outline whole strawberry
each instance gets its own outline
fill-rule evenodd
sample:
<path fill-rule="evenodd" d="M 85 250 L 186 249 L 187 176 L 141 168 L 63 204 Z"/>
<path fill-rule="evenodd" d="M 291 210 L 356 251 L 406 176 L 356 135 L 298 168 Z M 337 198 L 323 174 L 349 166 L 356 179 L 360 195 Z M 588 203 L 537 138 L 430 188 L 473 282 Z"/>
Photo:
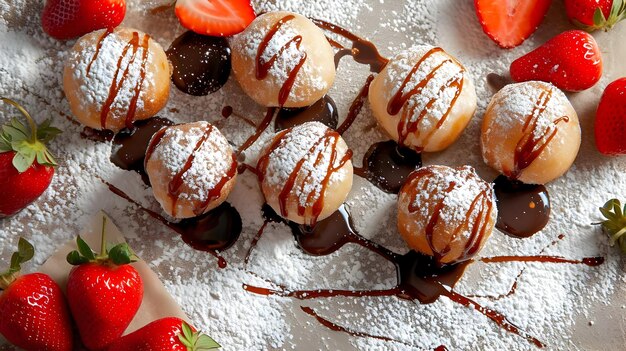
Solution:
<path fill-rule="evenodd" d="M 59 134 L 60 130 L 50 126 L 50 119 L 37 126 L 27 111 L 14 101 L 6 98 L 0 98 L 4 102 L 8 103 L 16 107 L 26 119 L 28 127 L 15 118 L 0 129 L 0 218 L 10 216 L 15 214 L 37 199 L 49 186 L 53 177 L 56 161 L 47 149 L 46 144 Z"/>
<path fill-rule="evenodd" d="M 105 232 L 103 223 L 101 253 L 96 255 L 91 249 L 79 236 L 77 240 L 78 251 L 71 252 L 67 257 L 67 261 L 74 266 L 69 275 L 67 286 L 67 294 L 69 305 L 84 344 L 89 350 L 100 350 L 105 348 L 112 342 L 120 338 L 134 317 L 141 304 L 143 296 L 143 282 L 138 272 L 129 263 L 136 261 L 136 257 L 126 243 L 116 245 L 108 249 L 105 239 Z"/>
<path fill-rule="evenodd" d="M 603 67 L 601 54 L 595 39 L 589 34 L 580 30 L 570 30 L 557 35 L 541 46 L 516 60 L 510 65 L 510 73 L 513 80 L 517 82 L 536 80 L 550 82 L 562 90 L 571 91 L 581 91 L 589 88 L 596 84 L 601 77 Z"/>
<path fill-rule="evenodd" d="M 172 317 L 167 317 L 153 322 L 132 333 L 125 336 L 111 344 L 107 350 L 112 351 L 192 351 L 209 350 L 218 348 L 221 346 L 208 336 L 197 332 L 184 321 L 178 318 Z"/>
<path fill-rule="evenodd" d="M 123 20 L 126 12 L 126 4 L 125 0 L 48 0 L 43 10 L 42 17 L 42 26 L 45 32 L 54 38 L 62 40 L 78 37 L 96 30 L 100 29 L 117 27 Z"/>
<path fill-rule="evenodd" d="M 596 113 L 595 126 L 595 140 L 597 148 L 601 153 L 608 155 L 615 155 L 626 154 L 626 77 L 617 80 L 608 85 L 603 94 Z"/>
<path fill-rule="evenodd" d="M 18 244 L 18 251 L 12 255 L 10 269 L 0 275 L 0 333 L 11 343 L 25 350 L 40 351 L 71 351 L 73 344 L 72 328 L 67 304 L 64 295 L 60 288 L 48 275 L 36 273 L 19 276 L 21 264 L 31 259 L 34 253 L 34 247 L 21 237 Z"/>
<path fill-rule="evenodd" d="M 626 18 L 626 0 L 565 0 L 565 5 L 566 13 L 571 22 L 588 31 L 594 31 L 600 29 L 608 31 L 618 22 Z"/>

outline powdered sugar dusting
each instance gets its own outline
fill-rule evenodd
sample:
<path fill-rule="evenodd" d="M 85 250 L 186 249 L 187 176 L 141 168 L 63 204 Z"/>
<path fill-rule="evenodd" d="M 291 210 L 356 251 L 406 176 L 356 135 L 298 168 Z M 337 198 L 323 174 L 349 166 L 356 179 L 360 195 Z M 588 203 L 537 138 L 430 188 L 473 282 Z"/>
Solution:
<path fill-rule="evenodd" d="M 392 287 L 395 283 L 395 268 L 374 254 L 349 244 L 330 256 L 312 257 L 296 249 L 289 227 L 271 223 L 246 266 L 242 263 L 251 241 L 263 223 L 260 207 L 264 201 L 255 174 L 242 173 L 228 200 L 242 215 L 243 232 L 238 242 L 223 254 L 229 266 L 218 270 L 214 257 L 187 247 L 176 234 L 124 200 L 113 195 L 97 178 L 113 183 L 149 209 L 160 211 L 159 204 L 137 174 L 120 170 L 109 162 L 111 145 L 80 139 L 81 128 L 67 121 L 61 114 L 72 116 L 61 88 L 63 64 L 74 42 L 57 42 L 44 34 L 40 26 L 41 0 L 0 1 L 0 95 L 17 98 L 39 122 L 50 116 L 64 132 L 50 147 L 60 162 L 50 189 L 36 202 L 13 218 L 0 220 L 0 266 L 6 266 L 18 235 L 28 238 L 36 247 L 35 263 L 24 267 L 33 271 L 63 242 L 72 239 L 90 216 L 103 208 L 128 237 L 130 245 L 149 263 L 195 324 L 222 344 L 224 350 L 292 349 L 349 350 L 428 350 L 442 344 L 453 350 L 527 350 L 533 347 L 524 340 L 499 328 L 481 314 L 442 298 L 429 306 L 391 297 L 326 299 L 302 301 L 253 295 L 242 289 L 242 283 L 271 286 L 256 274 L 292 288 L 378 289 Z M 553 216 L 545 230 L 529 239 L 519 240 L 494 232 L 480 254 L 486 256 L 537 254 L 541 252 L 573 258 L 602 255 L 607 261 L 600 267 L 517 263 L 495 264 L 473 263 L 454 290 L 472 296 L 481 304 L 505 314 L 520 327 L 546 342 L 549 350 L 623 349 L 626 285 L 623 260 L 594 223 L 600 219 L 597 208 L 611 197 L 624 197 L 626 161 L 621 157 L 609 158 L 600 155 L 593 144 L 593 117 L 599 96 L 608 82 L 624 75 L 623 60 L 626 50 L 621 41 L 626 32 L 625 25 L 618 25 L 609 33 L 593 33 L 604 53 L 605 75 L 595 88 L 569 96 L 582 121 L 583 141 L 579 156 L 569 173 L 549 184 Z M 486 73 L 505 73 L 511 61 L 570 26 L 564 19 L 562 2 L 555 2 L 539 31 L 519 48 L 501 51 L 482 32 L 471 1 L 445 0 L 403 1 L 341 1 L 254 0 L 256 10 L 289 10 L 333 21 L 375 42 L 384 56 L 421 43 L 442 46 L 465 65 L 477 86 L 479 111 L 459 140 L 445 152 L 424 155 L 425 164 L 472 165 L 484 179 L 493 179 L 497 174 L 482 163 L 479 142 L 481 117 L 493 93 L 485 82 Z M 265 112 L 244 95 L 232 78 L 221 91 L 203 98 L 190 97 L 172 88 L 169 104 L 158 114 L 180 123 L 202 120 L 221 123 L 220 129 L 228 140 L 239 146 L 255 129 L 233 117 L 223 122 L 220 111 L 225 104 L 258 123 Z M 357 176 L 347 203 L 359 233 L 400 253 L 408 250 L 396 230 L 396 196 L 384 193 Z M 143 30 L 166 47 L 184 30 L 172 12 L 152 16 L 148 10 L 171 0 L 129 0 L 125 25 Z M 331 94 L 342 118 L 369 73 L 368 69 L 343 58 Z M 389 139 L 376 126 L 368 105 L 343 137 L 359 160 L 373 142 Z M 328 330 L 300 311 L 300 305 L 311 307 L 322 316 L 346 328 L 394 338 L 407 344 L 350 336 Z M 248 164 L 267 138 L 262 138 L 246 152 Z M 497 296 L 507 293 L 522 270 L 515 294 L 502 298 Z M 15 115 L 0 105 L 0 122 Z M 559 234 L 566 238 L 550 246 Z"/>

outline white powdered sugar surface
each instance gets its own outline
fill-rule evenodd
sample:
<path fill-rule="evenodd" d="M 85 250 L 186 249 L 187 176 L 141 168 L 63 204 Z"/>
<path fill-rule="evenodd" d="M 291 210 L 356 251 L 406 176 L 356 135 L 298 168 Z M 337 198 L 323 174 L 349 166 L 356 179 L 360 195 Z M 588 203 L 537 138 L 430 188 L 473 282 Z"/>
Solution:
<path fill-rule="evenodd" d="M 257 295 L 243 289 L 244 284 L 280 289 L 387 289 L 396 285 L 396 272 L 392 264 L 362 247 L 348 244 L 329 256 L 314 257 L 305 254 L 296 246 L 290 227 L 270 222 L 247 263 L 243 261 L 263 221 L 261 207 L 264 201 L 256 176 L 249 171 L 240 175 L 228 201 L 240 212 L 244 230 L 234 246 L 222 253 L 229 266 L 219 270 L 215 257 L 190 248 L 172 231 L 129 202 L 112 194 L 99 178 L 116 185 L 144 207 L 162 213 L 159 205 L 138 174 L 121 170 L 110 162 L 111 143 L 100 143 L 80 138 L 81 127 L 69 121 L 70 109 L 62 91 L 63 65 L 76 41 L 58 42 L 44 34 L 40 26 L 41 0 L 0 0 L 0 94 L 20 101 L 39 122 L 48 117 L 65 132 L 50 145 L 60 164 L 50 187 L 40 199 L 12 218 L 0 220 L 0 266 L 6 266 L 19 235 L 28 238 L 36 247 L 35 263 L 24 265 L 32 272 L 61 244 L 74 238 L 92 214 L 104 209 L 126 235 L 131 246 L 147 261 L 196 326 L 216 339 L 227 350 L 429 350 L 443 344 L 452 350 L 530 350 L 535 347 L 523 338 L 502 329 L 484 315 L 443 297 L 429 306 L 391 296 L 299 300 L 292 298 Z M 598 99 L 607 83 L 626 74 L 623 62 L 626 52 L 621 40 L 626 34 L 626 24 L 619 24 L 610 33 L 593 33 L 604 53 L 605 74 L 601 82 L 588 91 L 568 95 L 580 118 L 583 137 L 580 153 L 573 167 L 562 177 L 547 185 L 552 207 L 551 220 L 543 231 L 524 241 L 494 231 L 479 255 L 486 257 L 512 255 L 552 255 L 575 259 L 593 256 L 605 257 L 605 263 L 596 267 L 575 264 L 517 263 L 473 263 L 453 290 L 505 315 L 522 330 L 542 340 L 550 350 L 623 349 L 626 287 L 623 260 L 594 222 L 601 219 L 597 208 L 613 196 L 624 199 L 626 160 L 622 157 L 607 158 L 597 153 L 593 140 L 593 121 Z M 479 143 L 482 115 L 494 92 L 485 81 L 488 73 L 506 74 L 510 62 L 561 31 L 572 28 L 565 18 L 562 2 L 555 2 L 540 30 L 519 48 L 502 51 L 484 35 L 476 18 L 472 1 L 444 0 L 398 0 L 338 1 L 254 0 L 257 11 L 288 10 L 337 23 L 376 43 L 384 57 L 394 57 L 400 50 L 420 45 L 439 45 L 463 64 L 476 84 L 478 111 L 458 141 L 444 152 L 423 155 L 424 165 L 472 166 L 483 179 L 492 180 L 497 174 L 482 162 Z M 232 77 L 221 90 L 207 97 L 188 96 L 172 88 L 169 103 L 158 115 L 180 123 L 207 121 L 218 126 L 228 141 L 240 146 L 255 130 L 238 117 L 222 118 L 220 111 L 226 104 L 258 124 L 264 117 L 264 110 L 247 97 Z M 383 192 L 356 175 L 346 205 L 360 234 L 400 254 L 408 251 L 396 228 L 397 196 Z M 171 0 L 129 0 L 125 25 L 146 32 L 165 48 L 184 31 L 171 11 L 152 15 L 149 10 Z M 328 94 L 337 102 L 341 122 L 370 71 L 347 57 L 340 61 L 336 82 Z M 363 155 L 373 143 L 389 139 L 380 131 L 367 103 L 343 138 L 354 153 L 353 162 L 359 167 Z M 394 342 L 331 331 L 301 309 L 307 307 L 339 326 L 368 335 L 388 337 Z M 270 128 L 245 154 L 245 162 L 253 166 L 258 153 L 273 135 Z M 17 112 L 1 105 L 0 122 L 5 122 Z M 0 340 L 0 350 L 12 350 Z M 516 291 L 508 294 L 516 281 Z"/>

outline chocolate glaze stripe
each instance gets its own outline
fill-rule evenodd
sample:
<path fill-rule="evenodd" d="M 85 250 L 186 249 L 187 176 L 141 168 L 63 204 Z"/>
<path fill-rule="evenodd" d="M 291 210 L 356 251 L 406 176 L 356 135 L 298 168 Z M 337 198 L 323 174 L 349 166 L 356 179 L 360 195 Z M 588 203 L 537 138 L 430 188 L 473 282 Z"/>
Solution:
<path fill-rule="evenodd" d="M 86 69 L 86 75 L 89 75 L 92 66 L 98 57 L 104 41 L 111 33 L 112 35 L 113 29 L 108 27 L 99 39 L 96 46 L 96 50 Z"/>
<path fill-rule="evenodd" d="M 284 51 L 294 44 L 299 51 L 303 38 L 300 34 L 287 41 L 268 61 L 263 60 L 263 56 L 266 52 L 268 44 L 284 24 L 294 19 L 295 15 L 287 15 L 273 25 L 263 39 L 258 48 L 256 58 L 256 77 L 258 81 L 266 78 L 271 68 Z M 307 58 L 306 52 L 300 51 L 300 57 L 295 66 L 288 72 L 288 76 L 280 89 L 278 99 L 279 105 L 283 106 L 287 100 L 300 70 L 304 64 Z"/>
<path fill-rule="evenodd" d="M 311 207 L 311 212 L 310 225 L 314 225 L 322 211 L 324 206 L 324 196 L 332 175 L 344 166 L 352 158 L 352 150 L 347 150 L 336 166 L 335 164 L 339 156 L 337 145 L 340 139 L 340 135 L 329 128 L 326 133 L 314 143 L 303 157 L 296 164 L 285 183 L 279 195 L 279 204 L 282 217 L 288 217 L 288 204 L 292 190 L 297 187 L 304 191 L 306 184 L 312 176 L 315 171 L 320 167 L 320 163 L 323 159 L 322 155 L 326 150 L 330 150 L 330 158 L 321 183 L 321 189 L 312 188 L 306 196 L 306 201 L 304 205 L 301 200 L 297 202 L 297 214 L 300 216 L 305 216 L 307 207 Z M 289 130 L 284 130 L 275 137 L 266 154 L 259 159 L 257 167 L 259 180 L 261 182 L 264 180 L 272 151 L 279 147 L 284 142 L 284 138 L 289 134 Z M 309 156 L 315 157 L 315 162 L 312 168 L 305 174 L 301 174 L 301 170 Z M 320 145 L 324 147 L 315 154 L 314 154 Z"/>
<path fill-rule="evenodd" d="M 415 347 L 412 344 L 399 340 L 383 336 L 381 336 L 355 331 L 339 325 L 325 318 L 318 314 L 315 310 L 310 307 L 300 306 L 303 312 L 313 317 L 321 324 L 327 328 L 334 331 L 341 332 L 348 334 L 355 337 L 362 337 L 371 338 L 384 341 L 391 342 L 399 343 L 411 347 Z"/>
<path fill-rule="evenodd" d="M 520 176 L 522 171 L 532 164 L 537 157 L 541 154 L 555 136 L 558 130 L 558 124 L 561 122 L 569 123 L 569 117 L 565 116 L 558 118 L 550 125 L 544 129 L 540 135 L 537 130 L 538 126 L 539 117 L 545 112 L 552 97 L 552 90 L 545 89 L 540 95 L 530 115 L 526 116 L 525 123 L 523 127 L 523 134 L 516 146 L 514 157 L 514 169 L 506 175 L 516 179 Z"/>
<path fill-rule="evenodd" d="M 125 46 L 118 60 L 116 70 L 109 91 L 108 96 L 102 107 L 100 114 L 102 128 L 106 129 L 107 118 L 113 104 L 129 75 L 132 64 L 135 62 L 139 48 L 143 48 L 140 72 L 140 78 L 134 88 L 134 94 L 130 102 L 128 112 L 125 120 L 127 128 L 132 129 L 132 123 L 135 117 L 136 107 L 143 83 L 145 78 L 146 72 L 145 72 L 148 59 L 148 48 L 150 38 L 146 33 L 140 46 L 139 32 L 133 32 L 133 37 Z M 132 48 L 131 56 L 128 60 L 126 67 L 122 68 L 123 60 Z M 119 77 L 122 70 L 123 70 L 121 77 Z"/>
<path fill-rule="evenodd" d="M 428 113 L 433 105 L 437 102 L 438 96 L 432 97 L 421 110 L 419 116 L 413 119 L 417 104 L 409 109 L 406 105 L 411 98 L 416 95 L 420 95 L 429 82 L 433 80 L 437 72 L 447 64 L 456 64 L 459 68 L 461 72 L 451 78 L 441 86 L 439 94 L 442 94 L 447 88 L 455 88 L 455 94 L 447 109 L 437 123 L 436 127 L 431 130 L 424 140 L 423 144 L 426 144 L 435 131 L 439 129 L 447 119 L 455 103 L 458 99 L 463 88 L 464 80 L 463 74 L 464 70 L 460 64 L 452 59 L 447 59 L 443 61 L 438 65 L 422 80 L 412 89 L 405 93 L 404 90 L 416 73 L 430 57 L 437 53 L 444 52 L 441 48 L 435 47 L 430 50 L 414 65 L 409 73 L 406 77 L 398 90 L 389 102 L 387 108 L 387 112 L 391 115 L 397 115 L 402 109 L 402 114 L 397 128 L 399 144 L 404 145 L 405 141 L 411 133 L 415 133 L 419 130 L 418 126 Z"/>
<path fill-rule="evenodd" d="M 583 264 L 592 267 L 598 266 L 604 263 L 605 258 L 600 256 L 594 257 L 585 257 L 579 260 L 573 259 L 568 259 L 563 257 L 547 255 L 539 255 L 535 256 L 506 256 L 486 257 L 478 259 L 480 262 L 487 263 L 519 262 L 551 263 L 581 264 Z"/>

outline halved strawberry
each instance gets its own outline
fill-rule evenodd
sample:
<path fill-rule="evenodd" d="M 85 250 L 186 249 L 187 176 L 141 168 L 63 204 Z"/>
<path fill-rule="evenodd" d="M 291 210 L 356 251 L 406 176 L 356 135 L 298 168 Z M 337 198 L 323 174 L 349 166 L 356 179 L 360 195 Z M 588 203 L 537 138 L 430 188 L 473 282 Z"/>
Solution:
<path fill-rule="evenodd" d="M 534 33 L 543 20 L 553 0 L 474 0 L 475 6 L 478 17 L 485 33 L 502 48 L 512 48 L 518 46 Z"/>
<path fill-rule="evenodd" d="M 228 36 L 236 34 L 242 31 L 255 19 L 256 15 L 251 5 L 250 0 L 177 0 L 175 8 L 175 12 L 182 26 L 199 34 L 213 36 Z"/>

